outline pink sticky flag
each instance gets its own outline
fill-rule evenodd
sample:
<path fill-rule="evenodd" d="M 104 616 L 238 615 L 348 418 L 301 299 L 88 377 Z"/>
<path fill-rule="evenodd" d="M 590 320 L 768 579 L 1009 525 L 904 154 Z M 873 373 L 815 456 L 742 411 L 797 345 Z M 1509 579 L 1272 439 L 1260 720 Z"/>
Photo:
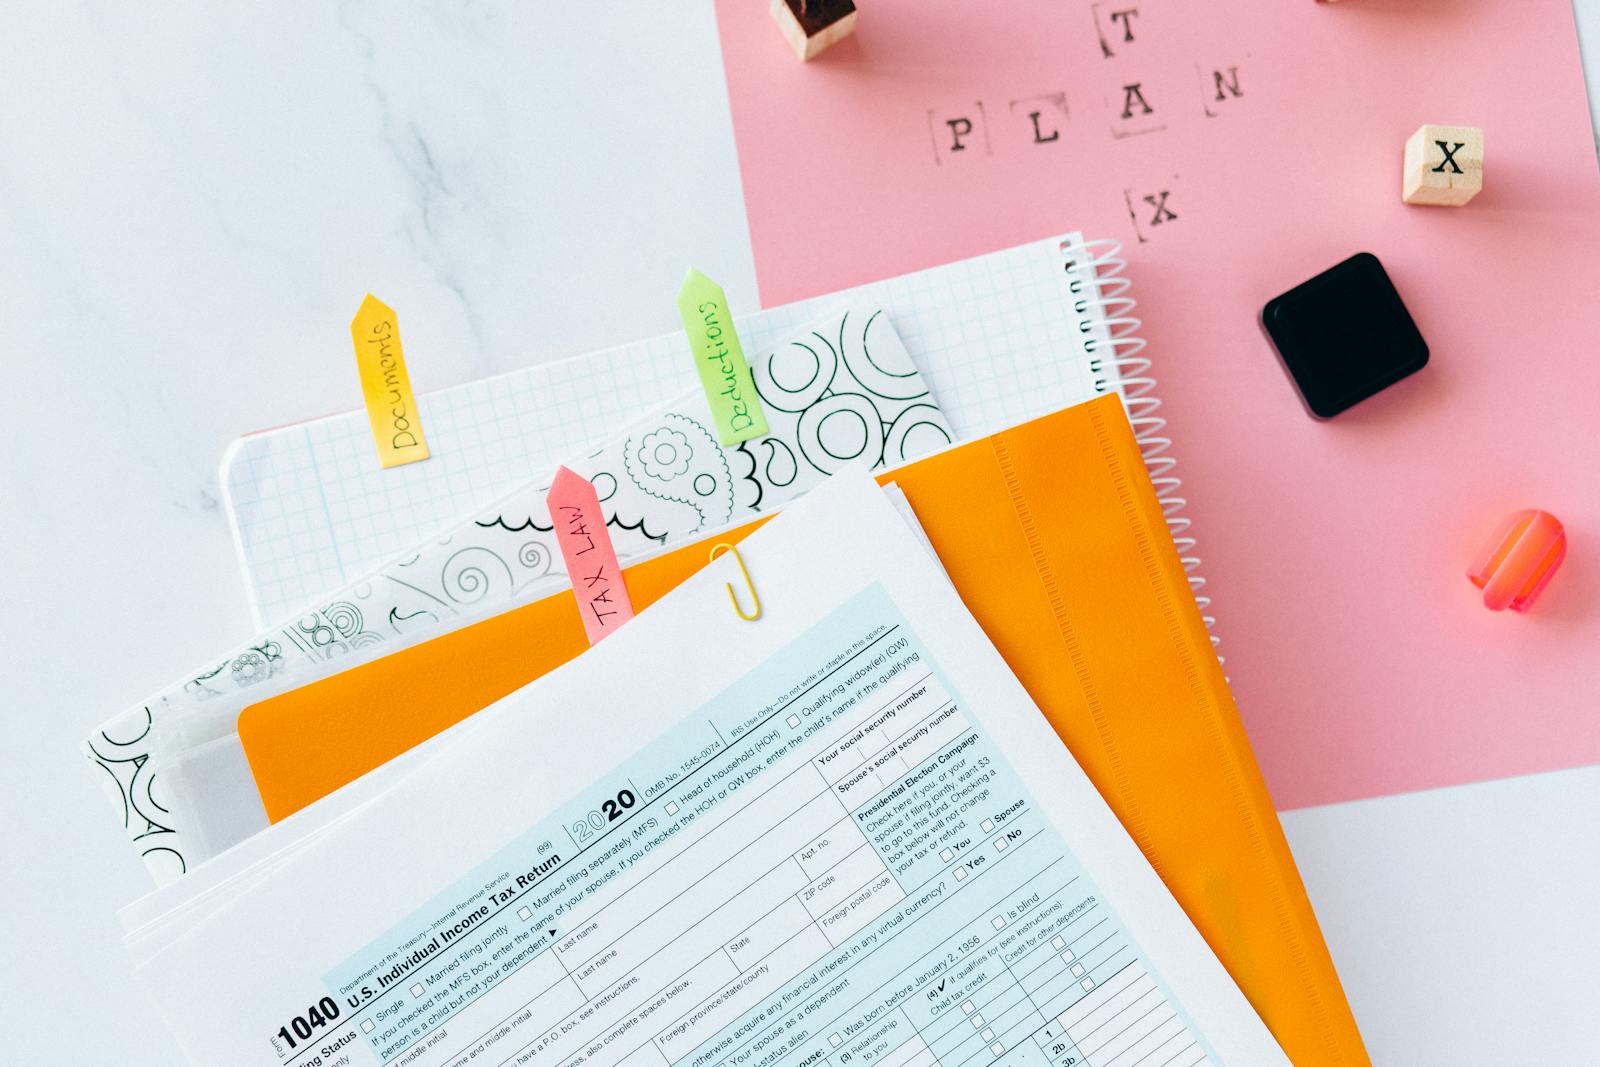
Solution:
<path fill-rule="evenodd" d="M 635 616 L 596 491 L 588 479 L 561 465 L 547 496 L 547 504 L 589 641 L 593 645 Z"/>

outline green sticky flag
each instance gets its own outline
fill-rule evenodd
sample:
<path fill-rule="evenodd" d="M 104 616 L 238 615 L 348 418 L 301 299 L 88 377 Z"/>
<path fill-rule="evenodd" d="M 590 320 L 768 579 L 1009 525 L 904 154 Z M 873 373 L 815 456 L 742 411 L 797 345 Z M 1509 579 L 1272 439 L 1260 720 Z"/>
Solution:
<path fill-rule="evenodd" d="M 722 288 L 697 270 L 691 269 L 678 295 L 678 306 L 704 392 L 722 445 L 731 445 L 767 435 L 769 430 L 755 390 L 753 378 L 737 337 Z"/>

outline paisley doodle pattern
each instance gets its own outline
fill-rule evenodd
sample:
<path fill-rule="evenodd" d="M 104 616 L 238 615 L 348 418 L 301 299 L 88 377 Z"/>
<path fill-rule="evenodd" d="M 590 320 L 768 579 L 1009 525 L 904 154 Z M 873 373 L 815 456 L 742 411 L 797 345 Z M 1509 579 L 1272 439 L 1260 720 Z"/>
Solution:
<path fill-rule="evenodd" d="M 237 657 L 232 662 L 231 668 L 234 684 L 241 688 L 255 684 L 266 679 L 271 674 L 271 667 L 266 657 L 256 650 L 252 650 Z"/>
<path fill-rule="evenodd" d="M 614 497 L 618 489 L 618 485 L 615 475 L 606 470 L 599 470 L 590 479 L 592 485 L 596 492 L 597 498 L 603 505 Z"/>
<path fill-rule="evenodd" d="M 820 400 L 801 415 L 799 426 L 799 447 L 802 455 L 815 469 L 830 475 L 854 463 L 861 462 L 874 469 L 882 465 L 885 427 L 873 402 L 861 394 L 836 392 Z"/>
<path fill-rule="evenodd" d="M 219 695 L 223 692 L 210 684 L 227 669 L 232 660 L 228 660 L 186 682 L 184 688 L 185 693 L 193 699 L 198 701 Z"/>
<path fill-rule="evenodd" d="M 548 573 L 552 565 L 553 557 L 547 545 L 538 541 L 529 541 L 520 546 L 517 553 L 518 559 L 522 566 L 534 572 L 534 576 L 541 576 Z"/>
<path fill-rule="evenodd" d="M 355 605 L 346 601 L 336 601 L 323 608 L 322 614 L 341 637 L 350 638 L 362 631 L 362 614 Z"/>
<path fill-rule="evenodd" d="M 497 527 L 511 533 L 516 533 L 531 530 L 542 532 L 551 532 L 554 527 L 547 524 L 543 525 L 539 524 L 530 516 L 513 527 L 504 516 L 498 515 L 490 520 L 475 520 L 475 526 L 487 529 Z"/>
<path fill-rule="evenodd" d="M 421 624 L 415 622 L 419 619 L 426 619 L 428 623 L 436 624 L 439 620 L 439 616 L 430 611 L 422 610 L 402 615 L 399 608 L 391 608 L 389 614 L 389 623 L 392 630 L 398 634 L 406 634 L 425 627 L 427 623 Z"/>
<path fill-rule="evenodd" d="M 769 437 L 750 442 L 742 442 L 729 455 L 730 463 L 737 468 L 734 481 L 735 511 L 759 512 L 766 496 L 762 480 L 758 475 L 760 463 L 751 446 L 762 447 L 775 439 Z"/>
<path fill-rule="evenodd" d="M 639 468 L 647 477 L 670 485 L 687 474 L 693 461 L 695 451 L 688 438 L 681 430 L 673 427 L 660 427 L 643 436 L 633 454 Z"/>
<path fill-rule="evenodd" d="M 952 434 L 937 408 L 930 404 L 919 403 L 906 407 L 888 428 L 884 447 L 887 455 L 908 457 L 930 454 L 953 443 Z"/>
<path fill-rule="evenodd" d="M 806 338 L 798 339 L 759 360 L 764 372 L 765 382 L 758 380 L 757 387 L 764 408 L 799 415 L 829 392 L 838 376 L 839 366 L 838 353 L 829 339 L 819 333 Z"/>
<path fill-rule="evenodd" d="M 382 635 L 373 631 L 363 631 L 350 638 L 350 646 L 352 650 L 360 650 L 382 644 L 384 640 Z"/>
<path fill-rule="evenodd" d="M 421 624 L 412 620 L 428 619 L 436 623 L 453 614 L 454 609 L 445 597 L 430 591 L 407 579 L 420 577 L 409 573 L 404 578 L 392 572 L 385 576 L 387 584 L 387 594 L 380 603 L 390 604 L 387 619 L 390 632 L 397 635 L 409 633 L 419 628 Z"/>
<path fill-rule="evenodd" d="M 792 449 L 783 441 L 769 437 L 758 442 L 759 446 L 767 450 L 767 457 L 763 469 L 766 481 L 776 488 L 785 488 L 792 484 L 799 473 L 798 463 Z"/>
<path fill-rule="evenodd" d="M 637 437 L 630 435 L 622 451 L 625 480 L 619 479 L 619 494 L 607 503 L 620 515 L 626 509 L 632 514 L 642 514 L 660 507 L 649 501 L 676 503 L 691 509 L 697 515 L 691 526 L 674 519 L 673 524 L 685 535 L 727 523 L 733 512 L 732 469 L 711 428 L 703 422 L 674 411 L 662 416 L 662 425 Z M 695 485 L 703 476 L 711 479 L 710 491 L 703 492 Z"/>
<path fill-rule="evenodd" d="M 669 534 L 664 533 L 658 534 L 650 532 L 642 519 L 632 523 L 625 523 L 618 515 L 612 515 L 607 521 L 607 526 L 618 532 L 636 534 L 643 539 L 658 543 L 666 543 Z"/>
<path fill-rule="evenodd" d="M 521 532 L 531 530 L 537 533 L 547 534 L 553 532 L 554 528 L 553 524 L 542 524 L 530 517 L 515 526 L 509 525 L 502 516 L 495 520 L 487 522 L 479 521 L 474 524 L 484 528 L 498 528 L 511 532 Z M 606 524 L 613 528 L 640 532 L 643 537 L 659 543 L 666 540 L 668 534 L 650 532 L 643 520 L 629 524 L 620 521 L 613 515 Z M 616 490 L 616 480 L 606 473 L 612 495 Z M 544 542 L 547 548 L 555 543 L 553 537 Z M 603 502 L 610 496 L 602 496 L 598 498 Z"/>
<path fill-rule="evenodd" d="M 230 691 L 246 688 L 266 681 L 285 668 L 281 644 L 275 640 L 269 639 L 256 646 L 249 647 L 205 672 L 187 681 L 184 686 L 185 693 L 195 700 L 205 700 Z"/>
<path fill-rule="evenodd" d="M 120 717 L 84 744 L 87 754 L 106 774 L 102 781 L 107 792 L 122 812 L 125 827 L 150 869 L 168 871 L 174 879 L 188 869 L 181 853 L 166 842 L 177 834 L 168 817 L 168 809 L 157 800 L 155 790 L 156 774 L 150 766 L 149 741 L 156 725 L 150 707 L 143 707 Z"/>
<path fill-rule="evenodd" d="M 768 450 L 763 469 L 767 483 L 796 495 L 853 462 L 873 468 L 896 465 L 948 443 L 951 433 L 913 363 L 880 310 L 864 314 L 848 311 L 828 328 L 821 328 L 763 355 L 752 370 L 773 433 L 758 443 Z"/>
<path fill-rule="evenodd" d="M 511 570 L 503 558 L 489 549 L 481 547 L 462 548 L 446 560 L 441 575 L 442 587 L 451 598 L 460 604 L 473 604 L 489 597 L 502 577 L 506 583 L 504 592 L 509 593 L 514 580 Z"/>
<path fill-rule="evenodd" d="M 898 344 L 878 344 L 873 334 L 873 325 L 882 319 L 883 312 L 875 310 L 858 330 L 853 332 L 848 314 L 840 321 L 837 334 L 838 350 L 850 373 L 868 395 L 889 400 L 909 401 L 928 396 L 928 391 L 915 367 L 903 347 Z"/>
<path fill-rule="evenodd" d="M 797 497 L 848 463 L 892 467 L 949 442 L 951 432 L 885 314 L 871 309 L 843 312 L 752 359 L 752 375 L 770 427 L 768 436 L 725 449 L 720 443 L 698 391 L 570 466 L 594 484 L 621 560 L 769 510 Z M 273 630 L 143 705 L 128 711 L 86 746 L 114 785 L 118 810 L 158 881 L 175 879 L 193 859 L 182 810 L 168 810 L 155 800 L 161 749 L 150 742 L 166 711 L 216 699 L 219 714 L 236 714 L 248 689 L 330 659 L 432 629 L 466 612 L 509 600 L 539 578 L 563 572 L 545 500 L 548 481 L 534 484 Z"/>

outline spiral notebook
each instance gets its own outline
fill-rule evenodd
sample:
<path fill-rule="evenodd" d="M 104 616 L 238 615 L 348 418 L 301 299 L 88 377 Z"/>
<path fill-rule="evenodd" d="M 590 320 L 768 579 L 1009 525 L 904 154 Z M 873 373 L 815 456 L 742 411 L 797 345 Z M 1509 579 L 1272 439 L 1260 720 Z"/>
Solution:
<path fill-rule="evenodd" d="M 683 334 L 676 333 L 425 394 L 418 402 L 434 456 L 425 462 L 385 470 L 375 462 L 366 415 L 356 411 L 242 437 L 229 449 L 221 471 L 226 504 L 256 621 L 268 625 L 310 606 L 480 508 L 680 396 L 697 383 Z M 1123 396 L 1194 584 L 1195 560 L 1152 379 L 1118 244 L 1071 233 L 735 318 L 745 351 L 760 351 L 844 305 L 883 308 L 959 441 L 1113 391 Z"/>

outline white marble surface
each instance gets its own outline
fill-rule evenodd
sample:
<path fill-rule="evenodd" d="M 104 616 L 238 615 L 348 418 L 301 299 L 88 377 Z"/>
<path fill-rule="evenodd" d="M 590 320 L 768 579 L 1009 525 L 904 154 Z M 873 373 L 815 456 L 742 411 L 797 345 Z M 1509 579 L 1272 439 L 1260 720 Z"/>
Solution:
<path fill-rule="evenodd" d="M 218 494 L 214 464 L 233 435 L 356 404 L 346 329 L 356 299 L 369 287 L 400 309 L 419 389 L 671 329 L 674 293 L 688 256 L 715 273 L 738 303 L 756 293 L 710 6 L 629 1 L 604 5 L 410 4 L 150 5 L 38 4 L 0 14 L 0 415 L 11 453 L 0 466 L 4 752 L 6 863 L 0 866 L 0 1018 L 9 1023 L 0 1060 L 14 1063 L 168 1065 L 180 1058 L 128 976 L 112 916 L 147 885 L 75 744 L 105 716 L 250 630 Z M 1594 1062 L 1591 1028 L 1600 928 L 1592 902 L 1600 871 L 1600 772 L 1594 769 L 1293 813 L 1284 820 L 1378 1063 Z M 1577 0 L 1593 72 L 1600 65 L 1600 0 Z"/>
<path fill-rule="evenodd" d="M 1600 1063 L 1600 980 L 1600 909 L 1595 908 L 1600 874 L 1600 766 L 1287 812 L 1281 818 L 1373 1061 L 1381 1065 L 1541 1065 L 1571 1067 Z"/>

